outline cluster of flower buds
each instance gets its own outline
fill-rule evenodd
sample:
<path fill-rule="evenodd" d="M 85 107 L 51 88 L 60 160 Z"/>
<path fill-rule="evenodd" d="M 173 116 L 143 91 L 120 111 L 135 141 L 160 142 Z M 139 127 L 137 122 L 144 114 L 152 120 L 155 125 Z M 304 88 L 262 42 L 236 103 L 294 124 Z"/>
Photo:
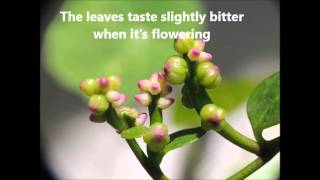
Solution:
<path fill-rule="evenodd" d="M 199 80 L 200 84 L 206 88 L 211 89 L 215 88 L 221 81 L 221 77 L 219 67 L 215 65 L 211 62 L 212 60 L 212 56 L 210 53 L 204 52 L 205 44 L 204 40 L 194 40 L 188 37 L 183 37 L 183 38 L 179 36 L 174 42 L 174 48 L 179 54 L 186 55 L 190 61 L 196 63 L 196 75 Z M 185 59 L 179 56 L 171 56 L 166 62 L 164 66 L 165 77 L 166 77 L 168 81 L 172 84 L 183 84 L 188 74 L 188 69 L 187 64 Z"/>
<path fill-rule="evenodd" d="M 94 115 L 100 115 L 102 114 L 109 108 L 110 104 L 114 107 L 118 107 L 122 105 L 126 100 L 127 99 L 126 95 L 123 94 L 116 91 L 119 87 L 121 83 L 121 81 L 119 77 L 115 76 L 110 76 L 108 77 L 99 77 L 95 79 L 89 79 L 81 81 L 80 85 L 80 89 L 81 89 L 83 93 L 90 97 L 88 105 L 90 110 L 91 110 Z"/>
<path fill-rule="evenodd" d="M 135 108 L 125 107 L 121 107 L 117 109 L 118 116 L 119 115 L 122 119 L 125 116 L 129 117 L 133 122 L 134 124 L 134 126 L 143 126 L 145 123 L 148 117 L 147 113 L 139 113 Z"/>
<path fill-rule="evenodd" d="M 202 127 L 207 130 L 211 129 L 215 130 L 219 130 L 222 126 L 226 116 L 226 114 L 225 110 L 213 104 L 208 104 L 203 107 L 202 108 L 200 112 L 200 116 L 202 120 Z"/>
<path fill-rule="evenodd" d="M 168 129 L 166 125 L 162 123 L 156 123 L 152 125 L 151 125 L 148 131 L 143 137 L 145 143 L 147 143 L 150 150 L 150 151 L 154 152 L 158 152 L 162 150 L 169 142 L 170 141 L 170 137 L 168 134 Z"/>
<path fill-rule="evenodd" d="M 152 95 L 159 95 L 160 93 L 160 97 L 158 100 L 157 104 L 158 108 L 162 109 L 166 109 L 167 108 L 172 104 L 174 103 L 174 99 L 173 98 L 165 97 L 172 92 L 172 88 L 167 82 L 162 72 L 156 72 L 151 75 L 150 79 L 140 80 L 137 85 L 141 92 L 142 93 L 138 94 L 134 97 L 136 101 L 144 106 L 149 106 L 152 101 Z"/>

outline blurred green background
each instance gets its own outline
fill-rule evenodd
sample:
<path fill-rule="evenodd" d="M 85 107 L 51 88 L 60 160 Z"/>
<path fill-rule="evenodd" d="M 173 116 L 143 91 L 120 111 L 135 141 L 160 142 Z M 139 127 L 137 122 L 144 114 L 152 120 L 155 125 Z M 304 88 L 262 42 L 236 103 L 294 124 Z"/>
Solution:
<path fill-rule="evenodd" d="M 208 91 L 211 97 L 217 105 L 225 108 L 229 113 L 233 113 L 245 103 L 250 93 L 260 80 L 279 69 L 279 4 L 274 1 L 198 1 L 194 0 L 178 1 L 84 1 L 62 1 L 54 3 L 50 2 L 42 9 L 41 32 L 41 118 L 42 148 L 50 168 L 57 179 L 90 177 L 92 172 L 71 174 L 68 170 L 69 165 L 55 157 L 64 155 L 64 151 L 58 151 L 63 148 L 70 150 L 72 146 L 63 140 L 67 139 L 74 142 L 67 132 L 74 131 L 80 133 L 76 137 L 81 138 L 81 132 L 85 130 L 78 127 L 74 117 L 79 114 L 84 114 L 77 122 L 88 123 L 89 111 L 85 108 L 86 99 L 80 94 L 79 85 L 80 80 L 103 75 L 118 75 L 122 78 L 123 84 L 119 90 L 129 95 L 127 105 L 137 106 L 132 97 L 139 91 L 136 85 L 138 80 L 148 78 L 152 72 L 161 71 L 164 63 L 167 58 L 175 53 L 172 40 L 94 40 L 91 33 L 95 30 L 102 30 L 106 28 L 111 31 L 127 31 L 131 28 L 140 28 L 148 30 L 155 28 L 160 28 L 164 31 L 186 31 L 191 29 L 211 31 L 211 41 L 206 44 L 206 51 L 213 53 L 215 63 L 222 68 L 223 84 L 214 90 Z M 204 13 L 221 10 L 237 13 L 245 13 L 245 21 L 241 23 L 207 23 L 203 25 L 196 23 L 185 23 L 178 25 L 171 23 L 130 23 L 126 21 L 118 23 L 92 23 L 84 22 L 70 23 L 62 22 L 59 12 L 64 10 L 83 14 L 87 11 L 94 13 L 121 13 L 125 14 L 129 12 L 141 13 L 148 12 L 159 14 L 169 10 L 177 12 L 186 11 L 198 11 Z M 176 86 L 173 93 L 177 100 L 174 106 L 165 112 L 168 121 L 177 129 L 198 126 L 201 121 L 194 111 L 184 108 L 181 104 L 180 87 Z M 278 159 L 251 176 L 251 178 L 274 179 L 278 177 L 279 169 L 279 161 Z M 199 143 L 203 148 L 191 147 L 185 151 L 194 155 L 185 158 L 196 162 L 202 162 L 201 155 L 205 148 L 210 148 L 207 141 L 214 141 L 217 135 L 210 134 L 214 139 L 203 138 Z M 190 173 L 197 180 L 197 173 L 188 172 L 180 173 L 176 171 L 175 177 L 189 177 Z M 104 170 L 104 174 L 95 173 L 97 178 L 116 178 Z M 200 163 L 190 165 L 186 162 L 185 169 L 192 169 L 196 170 Z M 55 167 L 62 164 L 66 167 L 64 172 Z M 231 172 L 238 170 L 233 167 L 226 170 Z M 218 178 L 208 174 L 207 178 Z M 72 122 L 72 129 L 66 124 Z M 118 174 L 119 179 L 125 174 Z M 207 165 L 214 166 L 214 162 Z M 110 143 L 106 146 L 114 146 Z M 251 161 L 243 160 L 247 163 Z M 237 160 L 234 164 L 239 164 Z M 129 173 L 126 177 L 131 177 Z M 252 157 L 243 157 L 249 159 Z"/>

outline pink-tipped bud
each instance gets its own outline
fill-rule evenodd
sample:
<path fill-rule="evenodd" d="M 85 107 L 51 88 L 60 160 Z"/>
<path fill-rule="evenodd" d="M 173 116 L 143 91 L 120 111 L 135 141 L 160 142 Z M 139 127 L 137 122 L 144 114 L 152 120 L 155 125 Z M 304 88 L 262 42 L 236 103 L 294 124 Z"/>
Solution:
<path fill-rule="evenodd" d="M 108 101 L 112 104 L 113 107 L 118 107 L 120 106 L 126 101 L 127 97 L 127 96 L 116 91 L 111 91 L 107 92 L 106 96 Z"/>
<path fill-rule="evenodd" d="M 213 60 L 212 59 L 212 55 L 209 53 L 205 52 L 201 52 L 198 59 L 195 61 L 198 63 L 209 61 Z"/>
<path fill-rule="evenodd" d="M 201 51 L 203 51 L 205 47 L 205 43 L 204 40 L 200 39 L 198 40 L 194 40 L 194 42 L 193 47 L 199 49 Z"/>
<path fill-rule="evenodd" d="M 161 87 L 159 82 L 153 82 L 150 84 L 149 91 L 152 95 L 156 95 L 160 93 L 161 91 Z"/>
<path fill-rule="evenodd" d="M 140 93 L 142 94 L 138 94 L 134 97 L 137 102 L 145 106 L 149 106 L 150 102 L 151 104 L 152 99 L 151 95 L 148 93 Z"/>
<path fill-rule="evenodd" d="M 152 74 L 150 78 L 150 81 L 153 82 L 157 82 L 161 83 L 161 82 L 165 81 L 165 77 L 163 73 L 161 72 L 156 72 Z"/>
<path fill-rule="evenodd" d="M 165 109 L 169 107 L 174 103 L 174 99 L 172 98 L 168 98 L 160 97 L 157 103 L 158 108 L 163 109 Z"/>
<path fill-rule="evenodd" d="M 137 85 L 140 90 L 141 88 L 141 91 L 146 92 L 147 92 L 150 86 L 150 82 L 151 84 L 150 80 L 140 80 Z"/>
<path fill-rule="evenodd" d="M 146 121 L 148 116 L 147 117 L 147 113 L 140 113 L 136 119 L 135 120 L 135 125 L 138 126 L 143 126 Z"/>
<path fill-rule="evenodd" d="M 116 101 L 120 99 L 121 93 L 120 93 L 116 91 L 110 91 L 106 93 L 107 100 L 110 102 L 112 102 Z"/>
<path fill-rule="evenodd" d="M 105 77 L 98 77 L 97 79 L 96 77 L 96 82 L 100 92 L 104 92 L 104 93 L 108 91 L 109 89 L 110 84 L 109 80 Z"/>
<path fill-rule="evenodd" d="M 118 107 L 124 104 L 124 103 L 127 99 L 127 96 L 123 94 L 120 94 L 118 99 L 114 101 L 111 103 L 113 107 Z"/>
<path fill-rule="evenodd" d="M 188 55 L 187 55 L 191 61 L 195 61 L 199 59 L 201 52 L 202 51 L 196 48 L 192 48 L 188 53 Z"/>

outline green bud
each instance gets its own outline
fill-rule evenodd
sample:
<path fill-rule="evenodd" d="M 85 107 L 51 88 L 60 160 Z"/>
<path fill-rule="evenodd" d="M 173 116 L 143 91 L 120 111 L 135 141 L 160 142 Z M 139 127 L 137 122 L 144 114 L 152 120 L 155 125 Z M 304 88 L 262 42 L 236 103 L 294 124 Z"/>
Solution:
<path fill-rule="evenodd" d="M 188 66 L 185 60 L 182 58 L 178 56 L 173 56 L 169 58 L 168 58 L 165 64 L 164 65 L 164 69 L 165 77 L 168 81 L 169 83 L 174 84 L 183 84 L 188 74 Z"/>
<path fill-rule="evenodd" d="M 209 89 L 212 89 L 219 85 L 221 81 L 221 76 L 219 70 L 219 68 L 212 63 L 210 62 L 204 62 L 199 64 L 198 63 L 196 70 L 196 75 L 199 80 L 201 85 Z"/>
<path fill-rule="evenodd" d="M 179 53 L 183 54 L 188 52 L 194 45 L 194 40 L 192 38 L 188 37 L 183 37 L 179 36 L 178 38 L 174 40 L 174 49 Z"/>
<path fill-rule="evenodd" d="M 168 130 L 166 125 L 162 123 L 156 123 L 152 125 L 151 125 L 148 131 L 143 137 L 145 143 L 147 143 L 150 150 L 150 151 L 154 152 L 158 152 L 162 150 L 169 142 L 170 141 L 170 137 L 168 134 Z"/>
<path fill-rule="evenodd" d="M 80 87 L 81 91 L 87 95 L 88 96 L 92 96 L 94 94 L 98 93 L 99 89 L 95 79 L 86 79 L 88 80 L 84 80 L 80 82 Z"/>
<path fill-rule="evenodd" d="M 221 130 L 219 129 L 223 128 L 224 122 L 226 115 L 226 114 L 225 110 L 213 104 L 207 104 L 202 108 L 200 112 L 200 116 L 202 120 L 202 127 L 207 130 L 211 129 L 216 130 Z"/>
<path fill-rule="evenodd" d="M 88 105 L 90 110 L 91 110 L 93 114 L 97 115 L 101 115 L 102 114 L 109 108 L 109 104 L 104 95 L 99 95 L 95 94 L 97 95 L 93 95 L 90 97 Z"/>

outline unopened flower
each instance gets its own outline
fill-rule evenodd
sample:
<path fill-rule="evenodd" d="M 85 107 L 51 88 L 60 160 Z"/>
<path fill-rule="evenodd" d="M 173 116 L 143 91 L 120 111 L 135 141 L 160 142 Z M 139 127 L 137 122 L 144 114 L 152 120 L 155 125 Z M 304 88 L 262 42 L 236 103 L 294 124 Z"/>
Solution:
<path fill-rule="evenodd" d="M 200 50 L 201 51 L 203 51 L 205 47 L 205 43 L 204 40 L 200 39 L 198 40 L 194 40 L 193 47 L 194 48 L 196 48 Z"/>
<path fill-rule="evenodd" d="M 143 126 L 146 121 L 148 116 L 147 113 L 140 113 L 136 119 L 135 120 L 135 126 Z"/>
<path fill-rule="evenodd" d="M 113 107 L 118 107 L 120 106 L 126 101 L 127 97 L 127 96 L 123 94 L 116 91 L 110 91 L 106 93 L 107 100 L 111 103 Z"/>
<path fill-rule="evenodd" d="M 138 117 L 139 113 L 135 108 L 125 107 L 121 107 L 117 109 L 117 111 L 118 115 L 122 117 L 123 119 L 124 115 L 128 116 L 133 119 L 136 119 Z"/>
<path fill-rule="evenodd" d="M 188 73 L 188 69 L 186 61 L 182 58 L 178 56 L 173 56 L 169 58 L 168 58 L 164 65 L 164 69 L 165 77 L 171 84 L 180 84 L 184 83 Z"/>
<path fill-rule="evenodd" d="M 168 129 L 166 125 L 162 123 L 156 123 L 152 125 L 151 125 L 148 131 L 143 137 L 144 141 L 148 144 L 149 149 L 154 152 L 158 152 L 162 150 L 166 144 L 168 144 L 170 140 L 170 136 L 168 134 Z"/>
<path fill-rule="evenodd" d="M 91 96 L 95 94 L 96 93 L 98 93 L 99 89 L 97 84 L 95 80 L 96 79 L 85 79 L 87 80 L 82 80 L 80 83 L 80 88 L 82 92 L 88 96 Z"/>
<path fill-rule="evenodd" d="M 212 55 L 210 53 L 204 52 L 196 48 L 192 48 L 188 53 L 188 56 L 191 61 L 194 61 L 198 63 L 209 61 L 213 60 L 212 59 Z"/>
<path fill-rule="evenodd" d="M 108 91 L 110 87 L 109 86 L 110 84 L 108 78 L 104 77 L 98 77 L 97 79 L 96 77 L 96 82 L 99 88 L 99 91 L 104 93 Z"/>
<path fill-rule="evenodd" d="M 147 92 L 149 90 L 150 84 L 151 83 L 150 80 L 140 80 L 137 85 L 139 89 L 143 92 Z"/>
<path fill-rule="evenodd" d="M 121 83 L 121 81 L 120 77 L 116 76 L 109 76 L 108 79 L 110 85 L 109 86 L 109 90 L 116 90 L 120 87 Z"/>
<path fill-rule="evenodd" d="M 174 40 L 174 47 L 177 52 L 182 54 L 186 53 L 192 48 L 194 44 L 194 40 L 189 36 L 182 36 L 182 34 L 179 34 L 177 39 Z"/>
<path fill-rule="evenodd" d="M 220 70 L 219 70 L 218 66 L 217 66 L 210 62 L 205 62 L 197 65 L 196 70 L 196 75 L 200 82 L 200 84 L 209 89 L 213 89 L 214 88 L 218 85 L 220 84 L 221 80 Z"/>
<path fill-rule="evenodd" d="M 89 100 L 88 106 L 91 111 L 96 115 L 98 115 L 102 114 L 109 108 L 109 104 L 105 96 L 104 95 L 100 95 L 94 94 L 96 95 L 92 95 Z"/>
<path fill-rule="evenodd" d="M 213 104 L 207 104 L 202 108 L 200 112 L 200 116 L 202 120 L 202 127 L 207 130 L 211 129 L 218 130 L 220 127 L 221 129 L 221 124 L 224 120 L 226 116 L 226 114 L 225 110 Z"/>
<path fill-rule="evenodd" d="M 150 94 L 148 93 L 140 93 L 142 94 L 138 94 L 134 97 L 136 101 L 144 106 L 149 106 L 152 100 L 152 98 Z"/>
<path fill-rule="evenodd" d="M 161 91 L 161 87 L 159 82 L 151 82 L 150 86 L 149 87 L 149 91 L 152 95 L 156 95 L 160 93 Z"/>
<path fill-rule="evenodd" d="M 173 98 L 169 98 L 161 97 L 158 99 L 157 106 L 157 107 L 161 109 L 165 109 L 169 107 L 174 103 L 174 99 Z"/>

